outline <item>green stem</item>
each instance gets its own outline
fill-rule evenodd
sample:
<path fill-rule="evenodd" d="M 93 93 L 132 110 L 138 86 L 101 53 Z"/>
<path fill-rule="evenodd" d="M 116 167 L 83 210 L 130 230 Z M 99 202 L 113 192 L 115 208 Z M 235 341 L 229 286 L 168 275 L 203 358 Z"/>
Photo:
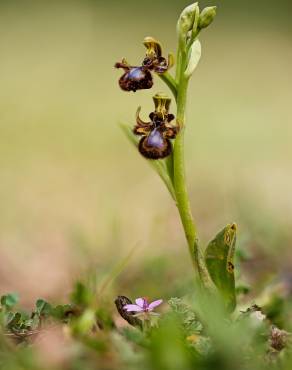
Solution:
<path fill-rule="evenodd" d="M 175 80 L 169 72 L 165 72 L 162 74 L 158 74 L 161 79 L 165 82 L 172 92 L 176 100 L 177 96 L 177 84 Z"/>
<path fill-rule="evenodd" d="M 177 57 L 176 64 L 177 64 L 175 77 L 175 81 L 178 82 L 179 80 L 179 76 L 180 78 L 179 74 L 181 69 L 181 55 L 180 48 L 178 48 L 177 53 Z"/>
<path fill-rule="evenodd" d="M 193 218 L 188 194 L 186 184 L 184 154 L 184 142 L 185 120 L 185 114 L 187 99 L 188 79 L 184 76 L 187 60 L 186 53 L 182 53 L 181 58 L 180 69 L 178 74 L 179 78 L 178 82 L 177 103 L 177 121 L 180 127 L 180 131 L 175 141 L 174 148 L 174 186 L 176 197 L 176 202 L 188 244 L 189 250 L 194 267 L 198 274 L 199 279 L 202 284 L 209 286 L 210 279 L 204 261 L 203 255 L 198 243 L 197 232 Z"/>

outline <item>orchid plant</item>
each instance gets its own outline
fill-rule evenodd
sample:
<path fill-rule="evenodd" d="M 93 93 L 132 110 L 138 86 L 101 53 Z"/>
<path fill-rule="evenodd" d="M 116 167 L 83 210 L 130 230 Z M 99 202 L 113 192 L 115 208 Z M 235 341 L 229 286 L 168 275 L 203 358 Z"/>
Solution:
<path fill-rule="evenodd" d="M 187 187 L 185 171 L 184 150 L 184 139 L 186 124 L 186 109 L 189 83 L 201 57 L 201 44 L 198 37 L 214 20 L 216 13 L 216 6 L 208 7 L 200 11 L 198 3 L 194 3 L 185 8 L 178 19 L 177 26 L 178 43 L 176 61 L 171 54 L 165 57 L 160 42 L 152 37 L 146 37 L 143 42 L 147 52 L 139 66 L 132 66 L 124 59 L 120 62 L 115 64 L 115 68 L 122 68 L 124 73 L 119 80 L 120 88 L 126 92 L 153 88 L 153 75 L 157 74 L 165 83 L 170 90 L 176 103 L 176 115 L 172 114 L 170 110 L 171 98 L 164 94 L 159 93 L 153 97 L 155 109 L 149 115 L 150 122 L 143 122 L 139 115 L 141 107 L 138 108 L 136 115 L 136 122 L 133 129 L 127 124 L 122 126 L 131 141 L 138 149 L 141 155 L 147 159 L 162 179 L 177 207 L 186 237 L 191 258 L 199 285 L 205 291 L 217 292 L 217 296 L 221 297 L 225 306 L 229 311 L 233 311 L 236 305 L 233 261 L 236 237 L 236 225 L 232 223 L 226 226 L 209 244 L 204 254 L 198 238 L 197 228 L 192 213 Z M 147 305 L 140 297 L 136 302 L 136 310 L 145 312 L 145 306 L 148 310 L 154 303 Z M 171 74 L 169 69 L 175 65 L 175 73 Z M 130 303 L 128 307 L 135 307 Z"/>
<path fill-rule="evenodd" d="M 120 315 L 129 325 L 125 324 L 113 311 L 110 302 L 114 288 L 109 294 L 105 294 L 127 264 L 132 252 L 104 275 L 104 268 L 99 272 L 95 265 L 86 280 L 76 282 L 67 304 L 53 304 L 43 299 L 37 299 L 31 309 L 27 310 L 30 295 L 25 299 L 26 307 L 21 307 L 17 293 L 0 294 L 0 369 L 94 370 L 109 369 L 193 370 L 233 369 L 242 370 L 288 370 L 292 368 L 292 301 L 291 274 L 283 270 L 280 278 L 264 286 L 263 294 L 247 297 L 240 302 L 241 307 L 234 312 L 237 305 L 234 272 L 234 256 L 238 229 L 235 223 L 228 224 L 215 236 L 203 251 L 192 214 L 186 183 L 184 156 L 184 139 L 186 124 L 186 109 L 189 83 L 201 56 L 201 46 L 198 36 L 213 22 L 216 12 L 216 7 L 207 7 L 201 11 L 197 2 L 184 9 L 177 23 L 178 43 L 176 61 L 171 53 L 166 57 L 159 41 L 150 36 L 144 39 L 146 54 L 139 65 L 132 65 L 123 59 L 114 66 L 124 71 L 118 82 L 122 90 L 128 92 L 153 88 L 156 74 L 163 80 L 173 96 L 174 104 L 169 96 L 163 93 L 153 94 L 154 107 L 146 122 L 140 118 L 140 106 L 136 112 L 135 124 L 122 126 L 135 148 L 154 168 L 163 181 L 178 209 L 197 279 L 194 300 L 192 294 L 182 298 L 173 297 L 167 301 L 168 307 L 163 307 L 163 299 L 150 300 L 144 297 L 137 298 L 133 301 L 125 296 L 117 296 L 114 303 Z M 135 275 L 129 280 L 139 286 L 139 280 Z M 168 273 L 160 282 L 161 288 L 168 277 Z M 175 65 L 175 73 L 171 74 L 170 69 Z M 269 270 L 266 278 L 271 281 L 271 275 Z M 258 300 L 250 305 L 249 298 Z M 181 290 L 167 290 L 181 294 Z M 240 285 L 236 291 L 240 294 Z"/>

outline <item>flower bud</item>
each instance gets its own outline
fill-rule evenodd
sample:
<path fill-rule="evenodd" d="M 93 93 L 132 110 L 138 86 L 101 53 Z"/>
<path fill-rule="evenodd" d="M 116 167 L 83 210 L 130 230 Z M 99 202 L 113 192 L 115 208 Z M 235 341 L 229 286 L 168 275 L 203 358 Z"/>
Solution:
<path fill-rule="evenodd" d="M 216 15 L 216 6 L 211 6 L 213 7 L 208 7 L 204 8 L 200 15 L 198 25 L 199 28 L 202 29 L 208 27 L 213 21 Z"/>
<path fill-rule="evenodd" d="M 177 30 L 178 34 L 181 39 L 185 39 L 187 35 L 188 32 L 192 30 L 194 26 L 197 27 L 194 24 L 196 17 L 196 15 L 199 11 L 199 7 L 197 2 L 190 5 L 183 10 L 179 18 L 177 25 Z"/>

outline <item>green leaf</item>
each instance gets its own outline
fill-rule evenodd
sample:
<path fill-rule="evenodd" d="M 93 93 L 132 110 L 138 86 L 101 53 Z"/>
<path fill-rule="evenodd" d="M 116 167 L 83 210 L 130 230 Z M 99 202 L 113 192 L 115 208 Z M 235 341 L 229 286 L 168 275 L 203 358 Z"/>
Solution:
<path fill-rule="evenodd" d="M 11 294 L 4 295 L 2 296 L 0 302 L 1 300 L 1 305 L 9 309 L 16 305 L 18 303 L 19 299 L 19 297 L 17 293 L 9 293 Z"/>
<path fill-rule="evenodd" d="M 42 299 L 38 299 L 36 302 L 36 313 L 39 315 L 45 315 L 47 316 L 51 314 L 52 307 L 49 303 Z"/>
<path fill-rule="evenodd" d="M 72 293 L 71 294 L 71 299 L 74 304 L 81 306 L 86 307 L 90 305 L 93 299 L 93 296 L 89 289 L 81 282 L 77 282 L 74 287 L 74 289 Z"/>
<path fill-rule="evenodd" d="M 172 184 L 174 180 L 174 164 L 173 151 L 172 152 L 168 157 L 166 157 L 164 161 L 165 161 L 166 168 L 170 179 L 171 179 Z M 172 150 L 173 148 L 173 143 L 171 143 L 172 147 Z"/>
<path fill-rule="evenodd" d="M 58 320 L 65 321 L 63 320 L 67 321 L 70 316 L 70 315 L 74 315 L 74 308 L 73 306 L 69 304 L 64 304 L 66 305 L 58 305 L 51 310 L 51 316 L 56 319 Z"/>
<path fill-rule="evenodd" d="M 31 318 L 30 326 L 31 330 L 35 330 L 39 328 L 41 323 L 41 320 L 39 316 L 38 315 L 34 315 L 32 319 Z"/>
<path fill-rule="evenodd" d="M 6 323 L 7 328 L 11 329 L 20 324 L 22 317 L 21 313 L 17 312 L 15 313 L 9 312 L 9 314 L 6 320 L 7 320 Z"/>
<path fill-rule="evenodd" d="M 236 305 L 235 279 L 234 276 L 234 256 L 236 240 L 236 224 L 233 223 L 228 225 L 216 235 L 216 236 L 208 245 L 205 252 L 205 260 L 208 271 L 224 302 L 227 309 L 231 312 L 235 309 Z"/>
<path fill-rule="evenodd" d="M 129 326 L 126 326 L 122 328 L 121 331 L 124 337 L 131 342 L 135 343 L 135 344 L 144 346 L 148 344 L 150 344 L 149 343 L 148 339 L 143 331 Z"/>
<path fill-rule="evenodd" d="M 22 329 L 31 330 L 33 326 L 35 323 L 34 319 L 28 318 L 30 319 L 23 320 L 21 327 Z"/>
<path fill-rule="evenodd" d="M 96 324 L 96 318 L 94 310 L 87 308 L 78 319 L 76 319 L 72 325 L 72 329 L 74 333 L 74 334 L 83 335 L 90 333 L 92 331 Z"/>
<path fill-rule="evenodd" d="M 175 197 L 175 192 L 172 181 L 172 177 L 173 175 L 172 170 L 173 166 L 172 162 L 172 158 L 173 157 L 169 158 L 167 163 L 165 160 L 147 160 L 147 161 L 160 177 L 168 189 L 173 199 L 175 200 L 176 196 Z M 120 124 L 120 126 L 126 135 L 133 145 L 137 148 L 138 144 L 138 140 L 134 134 L 133 133 L 131 127 L 127 124 Z"/>
<path fill-rule="evenodd" d="M 195 334 L 199 334 L 202 330 L 202 325 L 200 321 L 198 319 L 195 313 L 190 306 L 186 304 L 179 298 L 171 298 L 168 302 L 169 306 L 171 307 L 172 311 L 176 313 L 180 319 L 182 323 L 186 337 L 187 336 Z"/>
<path fill-rule="evenodd" d="M 201 45 L 199 40 L 195 40 L 191 46 L 189 52 L 188 60 L 188 64 L 186 69 L 184 73 L 185 77 L 187 78 L 191 77 L 199 62 L 201 57 Z"/>

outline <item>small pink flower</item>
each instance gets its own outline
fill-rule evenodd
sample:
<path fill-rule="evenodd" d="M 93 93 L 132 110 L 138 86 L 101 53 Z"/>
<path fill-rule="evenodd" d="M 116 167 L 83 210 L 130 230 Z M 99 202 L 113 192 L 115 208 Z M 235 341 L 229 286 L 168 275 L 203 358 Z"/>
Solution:
<path fill-rule="evenodd" d="M 151 312 L 153 311 L 155 307 L 159 306 L 163 301 L 162 299 L 156 300 L 150 303 L 149 304 L 146 298 L 137 298 L 135 301 L 136 304 L 128 304 L 123 307 L 127 312 L 146 313 Z"/>

